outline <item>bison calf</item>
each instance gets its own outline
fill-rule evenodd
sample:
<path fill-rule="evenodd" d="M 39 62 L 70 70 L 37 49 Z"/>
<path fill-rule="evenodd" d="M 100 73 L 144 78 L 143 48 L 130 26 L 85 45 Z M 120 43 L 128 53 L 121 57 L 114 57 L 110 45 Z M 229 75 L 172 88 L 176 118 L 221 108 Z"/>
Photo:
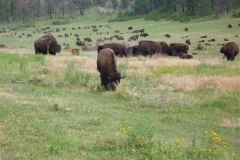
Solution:
<path fill-rule="evenodd" d="M 109 48 L 102 49 L 104 48 L 101 46 L 98 47 L 97 65 L 97 70 L 100 72 L 101 84 L 102 85 L 104 86 L 106 90 L 109 90 L 109 85 L 114 92 L 116 90 L 116 86 L 120 83 L 120 79 L 125 78 L 121 76 L 121 75 L 117 70 L 117 59 L 113 50 Z"/>

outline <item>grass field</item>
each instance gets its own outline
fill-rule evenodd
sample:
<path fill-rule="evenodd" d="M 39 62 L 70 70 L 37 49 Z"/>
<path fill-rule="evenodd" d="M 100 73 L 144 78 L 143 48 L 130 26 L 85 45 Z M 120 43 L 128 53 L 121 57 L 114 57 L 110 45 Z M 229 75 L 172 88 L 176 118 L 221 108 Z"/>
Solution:
<path fill-rule="evenodd" d="M 25 33 L 31 33 L 37 28 L 49 26 L 53 29 L 66 27 L 66 31 L 60 33 L 52 32 L 54 36 L 66 33 L 79 34 L 81 40 L 91 34 L 93 41 L 92 46 L 96 44 L 96 39 L 100 37 L 88 29 L 82 29 L 86 26 L 96 25 L 111 26 L 111 28 L 104 27 L 98 29 L 103 32 L 109 31 L 110 35 L 102 35 L 108 37 L 115 34 L 115 30 L 120 30 L 126 41 L 132 34 L 126 27 L 132 26 L 136 29 L 144 28 L 150 36 L 139 40 L 145 39 L 157 41 L 176 42 L 185 42 L 185 38 L 180 37 L 187 36 L 192 42 L 189 53 L 197 52 L 192 60 L 185 60 L 174 57 L 167 57 L 155 54 L 153 58 L 143 57 L 118 58 L 118 69 L 122 74 L 127 76 L 117 88 L 117 92 L 106 92 L 100 85 L 99 73 L 96 69 L 96 52 L 81 52 L 79 56 L 73 56 L 65 50 L 55 56 L 34 55 L 33 41 L 43 35 L 38 33 L 29 38 L 17 38 L 24 31 L 18 31 L 17 35 L 5 37 L 15 32 L 0 33 L 0 44 L 5 44 L 8 48 L 0 49 L 0 160 L 21 159 L 118 159 L 221 159 L 235 160 L 240 159 L 239 149 L 240 145 L 240 61 L 239 54 L 233 62 L 227 62 L 219 51 L 218 43 L 224 43 L 223 39 L 226 38 L 240 45 L 240 39 L 234 35 L 240 35 L 240 29 L 237 25 L 240 19 L 232 19 L 228 16 L 215 20 L 197 20 L 186 23 L 182 23 L 167 21 L 144 21 L 140 19 L 124 22 L 106 23 L 110 16 L 90 14 L 86 17 L 80 17 L 71 21 L 70 25 L 50 25 L 48 21 L 36 22 L 36 27 L 26 29 Z M 212 42 L 210 46 L 204 46 L 205 50 L 196 52 L 197 43 L 202 35 L 207 35 L 209 39 L 215 38 L 217 42 Z M 71 47 L 75 47 L 76 37 L 72 36 L 68 38 L 56 38 L 60 44 L 64 42 L 69 43 Z M 165 33 L 170 33 L 172 38 L 165 38 Z M 232 29 L 226 28 L 229 23 L 233 25 Z M 70 28 L 82 26 L 74 31 Z M 189 28 L 189 32 L 184 32 L 185 27 Z M 130 42 L 132 46 L 138 42 Z M 124 41 L 113 41 L 120 43 Z"/>

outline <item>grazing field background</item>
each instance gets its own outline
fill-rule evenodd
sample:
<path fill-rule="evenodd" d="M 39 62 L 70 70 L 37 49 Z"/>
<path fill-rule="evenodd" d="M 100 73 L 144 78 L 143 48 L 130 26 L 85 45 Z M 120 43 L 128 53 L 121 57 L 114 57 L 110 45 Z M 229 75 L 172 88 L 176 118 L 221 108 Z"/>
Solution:
<path fill-rule="evenodd" d="M 0 34 L 0 44 L 5 44 L 7 48 L 0 48 L 0 159 L 117 159 L 223 159 L 236 160 L 240 158 L 239 150 L 240 144 L 240 61 L 239 54 L 233 62 L 228 62 L 219 51 L 220 47 L 216 44 L 227 43 L 222 39 L 226 38 L 240 45 L 240 39 L 234 35 L 240 36 L 239 18 L 232 19 L 226 15 L 217 20 L 203 20 L 199 19 L 186 23 L 181 23 L 169 21 L 146 21 L 140 19 L 124 22 L 107 23 L 110 15 L 90 13 L 86 16 L 74 19 L 67 25 L 51 25 L 50 21 L 36 21 L 34 27 L 25 28 L 25 31 L 9 31 L 9 27 L 16 27 L 20 24 L 8 26 L 1 25 L 1 28 L 6 28 L 7 32 Z M 23 33 L 27 34 L 47 26 L 53 29 L 60 28 L 61 32 L 51 32 L 60 44 L 67 43 L 72 47 L 76 47 L 76 37 L 60 38 L 56 36 L 65 33 L 79 34 L 82 41 L 86 36 L 93 39 L 92 46 L 96 45 L 96 39 L 102 37 L 91 31 L 91 25 L 109 25 L 110 27 L 97 28 L 104 33 L 108 31 L 109 35 L 101 35 L 108 37 L 116 34 L 114 30 L 119 30 L 125 41 L 112 40 L 118 43 L 126 42 L 133 46 L 138 44 L 134 41 L 128 43 L 127 39 L 134 33 L 126 28 L 133 26 L 134 30 L 143 28 L 150 36 L 138 40 L 145 40 L 164 41 L 168 43 L 180 42 L 185 43 L 186 38 L 192 41 L 189 52 L 194 58 L 189 60 L 181 59 L 177 57 L 168 57 L 161 55 L 155 55 L 151 58 L 142 56 L 117 59 L 118 69 L 127 78 L 123 78 L 115 93 L 106 91 L 100 85 L 100 78 L 96 66 L 96 60 L 97 52 L 87 52 L 81 51 L 79 56 L 74 56 L 62 49 L 61 53 L 54 56 L 35 55 L 33 41 L 39 38 L 44 34 L 38 32 L 29 38 L 25 36 L 19 37 Z M 209 46 L 202 45 L 205 49 L 201 51 L 195 50 L 202 35 L 207 35 L 206 41 L 213 38 L 217 40 Z M 171 34 L 171 38 L 164 37 L 166 33 Z M 228 23 L 232 25 L 231 29 L 227 27 Z M 83 28 L 90 25 L 90 29 Z M 187 27 L 189 31 L 183 31 Z M 62 31 L 65 26 L 66 30 Z"/>

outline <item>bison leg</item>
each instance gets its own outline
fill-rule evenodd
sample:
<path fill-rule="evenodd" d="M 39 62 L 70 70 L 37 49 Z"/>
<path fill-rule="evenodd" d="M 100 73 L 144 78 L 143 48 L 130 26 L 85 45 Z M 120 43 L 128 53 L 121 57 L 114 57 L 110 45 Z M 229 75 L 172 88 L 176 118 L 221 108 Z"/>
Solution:
<path fill-rule="evenodd" d="M 105 87 L 106 90 L 108 90 L 108 80 L 107 76 L 106 76 L 103 74 L 101 74 L 101 85 Z"/>

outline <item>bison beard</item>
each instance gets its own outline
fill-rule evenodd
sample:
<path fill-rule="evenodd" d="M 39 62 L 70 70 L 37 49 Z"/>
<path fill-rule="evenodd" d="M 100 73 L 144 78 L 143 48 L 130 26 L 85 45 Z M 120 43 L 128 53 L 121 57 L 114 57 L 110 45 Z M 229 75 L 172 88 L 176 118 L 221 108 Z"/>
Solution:
<path fill-rule="evenodd" d="M 98 48 L 99 54 L 98 52 L 97 63 L 97 70 L 100 72 L 101 84 L 102 85 L 104 86 L 106 90 L 109 90 L 109 85 L 114 92 L 116 90 L 116 86 L 120 83 L 120 79 L 125 78 L 120 76 L 122 75 L 117 71 L 117 66 L 116 62 L 117 60 L 116 58 L 113 50 L 109 48 L 101 49 L 103 48 Z"/>

